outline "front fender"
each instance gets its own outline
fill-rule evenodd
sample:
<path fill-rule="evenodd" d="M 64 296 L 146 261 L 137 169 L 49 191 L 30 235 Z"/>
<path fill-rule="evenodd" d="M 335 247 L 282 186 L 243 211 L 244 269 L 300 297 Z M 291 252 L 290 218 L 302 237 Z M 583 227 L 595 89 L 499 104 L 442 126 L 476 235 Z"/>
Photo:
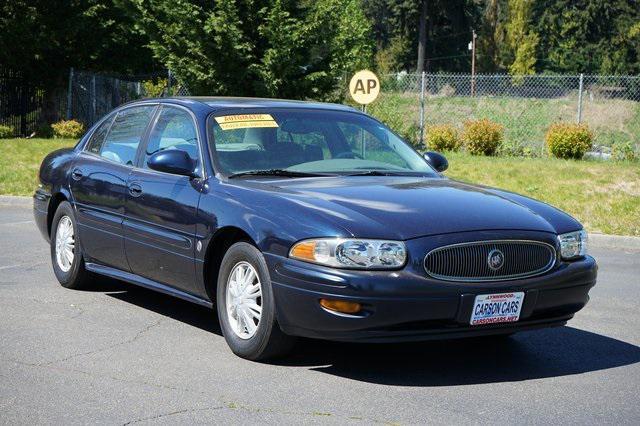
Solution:
<path fill-rule="evenodd" d="M 251 237 L 261 251 L 286 257 L 292 244 L 302 239 L 323 236 L 351 237 L 348 230 L 320 213 L 312 211 L 283 197 L 279 197 L 275 194 L 253 188 L 229 185 L 215 181 L 206 184 L 199 205 L 199 216 L 201 220 L 197 232 L 207 247 L 212 236 L 219 230 L 226 227 L 239 228 Z"/>

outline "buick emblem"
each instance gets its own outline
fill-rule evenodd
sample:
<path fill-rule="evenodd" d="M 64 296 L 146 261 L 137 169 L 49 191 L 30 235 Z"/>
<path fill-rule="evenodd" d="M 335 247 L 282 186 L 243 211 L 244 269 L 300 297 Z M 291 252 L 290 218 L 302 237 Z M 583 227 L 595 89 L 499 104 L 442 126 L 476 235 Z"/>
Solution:
<path fill-rule="evenodd" d="M 487 259 L 487 264 L 491 270 L 496 271 L 502 268 L 504 264 L 504 255 L 499 249 L 494 249 L 489 252 Z"/>

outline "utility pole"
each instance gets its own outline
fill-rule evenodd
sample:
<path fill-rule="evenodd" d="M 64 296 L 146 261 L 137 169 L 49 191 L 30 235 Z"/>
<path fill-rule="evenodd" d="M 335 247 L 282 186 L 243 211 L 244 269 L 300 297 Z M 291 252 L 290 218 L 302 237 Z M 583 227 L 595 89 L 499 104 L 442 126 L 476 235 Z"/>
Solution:
<path fill-rule="evenodd" d="M 419 22 L 418 52 L 417 64 L 417 68 L 416 73 L 421 74 L 424 70 L 426 54 L 427 26 L 427 0 L 421 0 L 421 6 Z"/>
<path fill-rule="evenodd" d="M 472 57 L 471 66 L 471 97 L 475 97 L 476 86 L 475 75 L 475 64 L 476 40 L 477 36 L 475 30 L 472 30 L 472 40 L 470 44 L 471 44 Z"/>

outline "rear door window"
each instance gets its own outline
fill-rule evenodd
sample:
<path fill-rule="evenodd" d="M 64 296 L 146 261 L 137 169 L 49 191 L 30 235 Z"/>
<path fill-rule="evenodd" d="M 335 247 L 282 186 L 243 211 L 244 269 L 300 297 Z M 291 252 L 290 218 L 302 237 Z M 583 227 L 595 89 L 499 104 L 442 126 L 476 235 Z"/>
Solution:
<path fill-rule="evenodd" d="M 155 105 L 128 108 L 119 112 L 115 118 L 114 122 L 100 150 L 99 155 L 105 158 L 118 163 L 126 165 L 133 165 L 135 161 L 137 150 L 146 129 L 156 107 Z"/>

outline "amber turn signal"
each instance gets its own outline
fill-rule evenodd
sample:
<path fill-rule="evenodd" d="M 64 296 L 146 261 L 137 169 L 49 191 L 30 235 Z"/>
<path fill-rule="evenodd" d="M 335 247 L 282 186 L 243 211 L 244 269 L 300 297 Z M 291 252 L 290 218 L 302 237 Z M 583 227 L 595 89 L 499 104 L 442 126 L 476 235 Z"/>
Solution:
<path fill-rule="evenodd" d="M 324 299 L 320 299 L 320 305 L 325 308 L 334 311 L 349 314 L 355 314 L 361 311 L 362 308 L 360 303 L 347 301 L 335 300 Z"/>
<path fill-rule="evenodd" d="M 316 241 L 307 241 L 296 244 L 292 249 L 290 255 L 295 258 L 311 261 L 315 261 L 315 253 L 314 255 L 316 245 Z"/>

